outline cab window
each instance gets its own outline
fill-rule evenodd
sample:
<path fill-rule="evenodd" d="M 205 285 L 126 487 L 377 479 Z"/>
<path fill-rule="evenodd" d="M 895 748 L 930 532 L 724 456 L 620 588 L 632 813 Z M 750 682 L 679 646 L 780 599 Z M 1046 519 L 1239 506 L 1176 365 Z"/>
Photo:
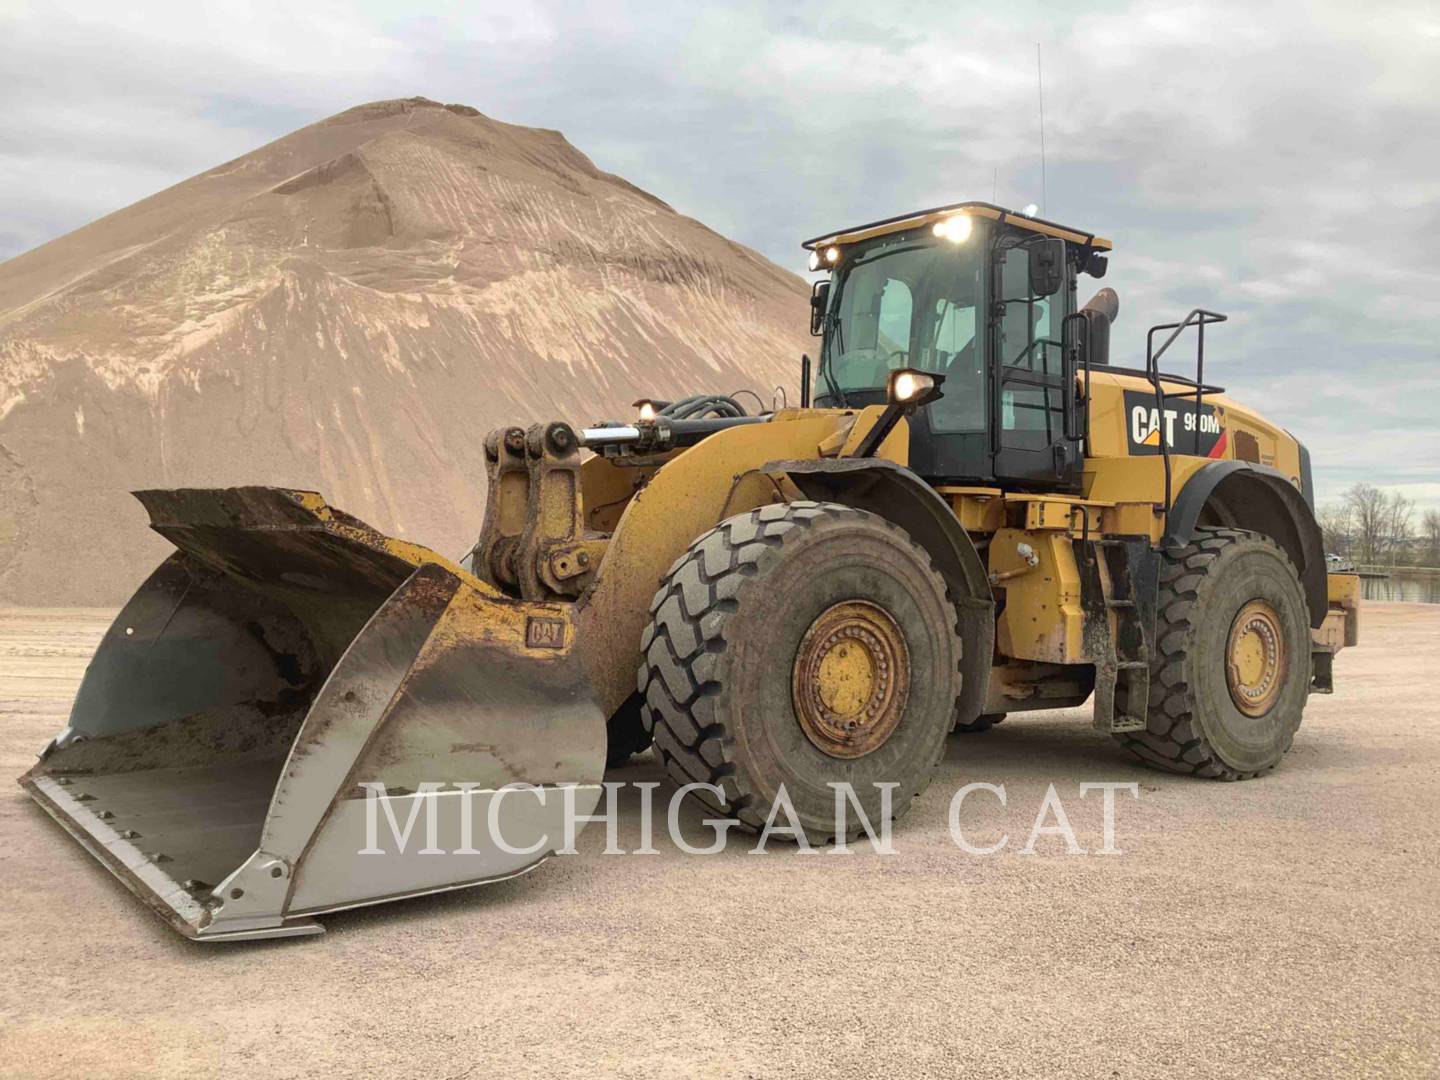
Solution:
<path fill-rule="evenodd" d="M 931 406 L 931 425 L 933 430 L 951 432 L 985 430 L 986 406 L 984 356 L 976 334 L 977 308 L 973 291 L 969 297 L 940 297 L 935 302 L 934 340 L 932 345 L 933 359 L 924 367 L 945 373 L 944 396 Z"/>
<path fill-rule="evenodd" d="M 883 390 L 893 370 L 909 366 L 946 375 L 942 397 L 928 407 L 931 429 L 940 432 L 983 431 L 988 413 L 981 328 L 984 315 L 978 315 L 985 260 L 978 245 L 935 244 L 928 236 L 922 240 L 901 238 L 857 255 L 843 267 L 832 290 L 832 316 L 816 384 L 816 400 L 833 401 L 854 391 Z"/>
<path fill-rule="evenodd" d="M 1038 447 L 1046 445 L 1056 437 L 1062 404 L 1059 389 L 1026 385 L 1006 378 L 1007 374 L 1057 375 L 1060 369 L 1061 353 L 1057 334 L 1053 333 L 1052 321 L 1058 325 L 1060 314 L 1057 308 L 1052 320 L 1052 306 L 1063 298 L 1063 291 L 1052 297 L 1031 298 L 1029 282 L 1029 258 L 1025 247 L 1015 247 L 1005 252 L 1001 267 L 1001 288 L 1005 303 L 1000 325 L 1001 391 L 1001 430 L 1036 434 Z"/>

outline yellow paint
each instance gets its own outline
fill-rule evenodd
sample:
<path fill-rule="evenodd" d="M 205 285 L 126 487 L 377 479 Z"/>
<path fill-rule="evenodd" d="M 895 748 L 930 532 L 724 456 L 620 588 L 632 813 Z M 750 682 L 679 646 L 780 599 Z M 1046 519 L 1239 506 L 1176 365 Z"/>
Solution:
<path fill-rule="evenodd" d="M 626 504 L 637 488 L 645 483 L 659 466 L 618 465 L 610 459 L 600 455 L 592 455 L 581 465 L 581 477 L 585 524 L 591 531 L 612 532 L 623 513 Z"/>
<path fill-rule="evenodd" d="M 1333 651 L 1358 644 L 1361 591 L 1361 581 L 1358 575 L 1347 573 L 1333 573 L 1327 575 L 1328 609 L 1326 619 L 1322 627 L 1311 631 L 1315 643 Z"/>
<path fill-rule="evenodd" d="M 1246 687 L 1252 687 L 1258 684 L 1267 671 L 1267 656 L 1263 639 L 1254 630 L 1246 630 L 1240 634 L 1232 649 L 1232 659 L 1239 682 Z"/>
<path fill-rule="evenodd" d="M 1164 520 L 1161 512 L 1164 501 L 1164 460 L 1158 455 L 1140 457 L 1090 458 L 1084 464 L 1083 489 L 1089 502 L 1104 504 L 1101 513 L 1101 532 L 1116 535 L 1148 535 L 1153 542 L 1158 542 L 1163 532 Z M 1207 459 L 1184 455 L 1172 455 L 1172 500 L 1191 477 L 1208 463 Z"/>
<path fill-rule="evenodd" d="M 1223 449 L 1215 460 L 1245 459 L 1276 469 L 1299 487 L 1299 452 L 1293 438 L 1255 411 L 1222 394 L 1205 394 L 1203 403 L 1214 406 L 1226 437 Z M 1153 387 L 1143 376 L 1106 371 L 1092 373 L 1089 412 L 1091 458 L 1086 463 L 1087 472 L 1098 467 L 1093 459 L 1128 457 L 1128 435 L 1132 420 L 1125 407 L 1124 392 L 1128 390 L 1153 395 Z M 1167 407 L 1193 402 L 1193 388 L 1183 384 L 1162 380 L 1162 388 L 1167 396 Z M 1184 458 L 1204 462 L 1210 460 L 1183 453 L 1187 441 L 1183 433 L 1179 433 L 1171 455 L 1173 462 Z M 1237 448 L 1253 439 L 1255 452 L 1251 458 L 1238 454 Z M 1148 433 L 1144 444 L 1158 448 L 1160 434 L 1158 430 Z M 1131 493 L 1129 501 L 1159 501 L 1160 495 L 1138 497 Z M 1172 397 L 1183 394 L 1191 395 L 1171 402 Z"/>
<path fill-rule="evenodd" d="M 1000 488 L 942 485 L 936 489 L 943 496 L 947 498 L 962 527 L 968 532 L 990 533 L 1005 525 L 1005 502 Z"/>
<path fill-rule="evenodd" d="M 907 421 L 902 417 L 874 453 L 873 457 L 892 461 L 902 465 L 909 465 L 909 426 Z M 871 405 L 860 411 L 845 437 L 839 456 L 843 457 L 853 454 L 864 437 L 879 420 L 886 407 L 882 405 Z"/>
<path fill-rule="evenodd" d="M 628 503 L 613 535 L 593 588 L 577 615 L 580 644 L 600 705 L 609 715 L 634 691 L 639 642 L 648 616 L 649 604 L 672 563 L 686 551 L 695 538 L 721 520 L 770 501 L 774 487 L 754 484 L 745 477 L 773 460 L 814 459 L 818 445 L 852 421 L 849 413 L 816 410 L 798 419 L 735 427 L 720 432 L 675 455 L 670 468 L 659 469 Z"/>
<path fill-rule="evenodd" d="M 1004 590 L 1005 608 L 997 625 L 997 651 L 1008 657 L 1061 664 L 1086 662 L 1083 649 L 1083 617 L 1079 571 L 1069 537 L 1056 531 L 1034 532 L 1005 527 L 996 532 L 988 548 L 989 568 L 992 575 L 1024 570 L 996 586 Z M 1024 542 L 1039 556 L 1039 564 L 1030 569 L 1017 548 Z"/>
<path fill-rule="evenodd" d="M 874 691 L 875 672 L 874 663 L 867 649 L 859 641 L 847 640 L 826 650 L 817 670 L 817 687 L 821 700 L 827 709 L 843 718 L 857 715 L 869 701 Z"/>
<path fill-rule="evenodd" d="M 1075 507 L 1073 503 L 1061 500 L 1035 500 L 1025 500 L 1025 528 L 1032 531 L 1039 530 L 1068 530 L 1075 517 Z"/>
<path fill-rule="evenodd" d="M 853 417 L 846 425 L 834 431 L 816 447 L 816 453 L 819 458 L 831 458 L 839 456 L 848 439 L 853 421 Z"/>
<path fill-rule="evenodd" d="M 1327 595 L 1330 603 L 1341 603 L 1348 602 L 1358 603 L 1362 595 L 1361 580 L 1357 574 L 1349 573 L 1329 573 L 1327 577 Z"/>

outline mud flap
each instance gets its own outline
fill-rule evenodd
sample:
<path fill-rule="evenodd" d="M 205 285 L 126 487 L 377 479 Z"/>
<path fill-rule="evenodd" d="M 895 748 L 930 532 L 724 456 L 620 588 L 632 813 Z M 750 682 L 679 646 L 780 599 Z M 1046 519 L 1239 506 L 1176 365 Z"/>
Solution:
<path fill-rule="evenodd" d="M 123 609 L 88 668 L 69 724 L 20 783 L 132 890 L 188 937 L 233 939 L 319 932 L 313 914 L 495 880 L 527 871 L 563 844 L 565 813 L 587 814 L 599 799 L 605 742 L 604 720 L 576 655 L 570 606 L 512 600 L 432 552 L 389 540 L 309 493 L 264 489 L 142 493 L 155 527 L 180 547 Z"/>

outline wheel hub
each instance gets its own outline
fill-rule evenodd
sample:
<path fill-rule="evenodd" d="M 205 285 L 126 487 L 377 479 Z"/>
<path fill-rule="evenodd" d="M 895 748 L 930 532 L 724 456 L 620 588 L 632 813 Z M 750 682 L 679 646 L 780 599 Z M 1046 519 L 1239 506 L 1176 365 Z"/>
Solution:
<path fill-rule="evenodd" d="M 1273 706 L 1284 684 L 1287 664 L 1284 634 L 1278 614 L 1273 607 L 1263 600 L 1253 600 L 1242 607 L 1232 623 L 1226 648 L 1226 672 L 1228 689 L 1235 705 L 1244 714 L 1254 717 L 1262 716 Z"/>
<path fill-rule="evenodd" d="M 865 601 L 846 601 L 830 607 L 814 621 L 800 642 L 792 672 L 792 699 L 797 720 L 810 742 L 831 757 L 854 759 L 874 751 L 892 735 L 903 713 L 909 690 L 909 656 L 904 636 L 895 620 L 879 606 Z"/>

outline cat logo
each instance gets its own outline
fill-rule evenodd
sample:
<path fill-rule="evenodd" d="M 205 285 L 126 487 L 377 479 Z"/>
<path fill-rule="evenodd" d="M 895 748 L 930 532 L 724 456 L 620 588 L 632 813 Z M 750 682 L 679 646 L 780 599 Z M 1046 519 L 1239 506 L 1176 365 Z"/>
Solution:
<path fill-rule="evenodd" d="M 564 647 L 565 635 L 565 620 L 558 618 L 550 618 L 531 616 L 526 619 L 526 646 L 532 648 L 540 648 L 559 649 Z"/>
<path fill-rule="evenodd" d="M 1222 456 L 1226 445 L 1226 433 L 1221 412 L 1211 405 L 1204 405 L 1197 416 L 1195 401 L 1168 400 L 1163 410 L 1157 406 L 1153 395 L 1142 392 L 1126 391 L 1127 433 L 1131 455 L 1158 454 L 1162 452 L 1162 442 L 1172 452 L 1213 458 Z"/>

